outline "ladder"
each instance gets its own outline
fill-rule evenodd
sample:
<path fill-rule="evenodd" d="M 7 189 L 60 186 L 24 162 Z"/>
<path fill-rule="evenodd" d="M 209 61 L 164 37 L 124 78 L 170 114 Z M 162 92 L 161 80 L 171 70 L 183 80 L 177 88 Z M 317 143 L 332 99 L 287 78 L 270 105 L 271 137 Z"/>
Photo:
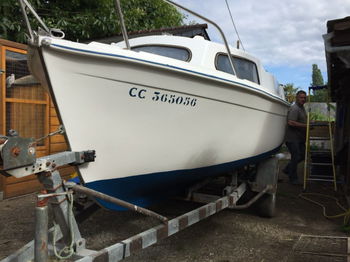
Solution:
<path fill-rule="evenodd" d="M 327 121 L 311 122 L 311 109 L 312 111 L 310 91 L 313 90 L 317 90 L 326 89 L 328 86 L 313 86 L 308 88 L 308 101 L 307 124 L 306 135 L 305 158 L 304 173 L 303 190 L 306 191 L 307 182 L 309 181 L 332 182 L 334 186 L 334 191 L 337 191 L 337 187 L 336 174 L 334 160 L 333 137 L 332 130 L 333 130 L 331 118 L 330 113 L 330 104 L 329 93 L 327 96 Z M 315 141 L 324 142 L 329 140 L 329 149 L 319 149 L 311 143 Z"/>

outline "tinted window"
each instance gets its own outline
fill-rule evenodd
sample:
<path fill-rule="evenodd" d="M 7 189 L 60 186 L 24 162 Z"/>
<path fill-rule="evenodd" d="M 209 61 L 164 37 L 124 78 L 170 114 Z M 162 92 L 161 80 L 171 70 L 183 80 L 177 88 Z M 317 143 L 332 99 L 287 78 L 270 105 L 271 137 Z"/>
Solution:
<path fill-rule="evenodd" d="M 132 47 L 132 50 L 137 51 L 141 51 L 159 55 L 176 59 L 184 61 L 189 61 L 190 59 L 190 54 L 188 50 L 183 48 L 176 47 L 162 46 L 153 45 L 151 46 L 146 46 Z"/>
<path fill-rule="evenodd" d="M 242 79 L 245 79 L 259 84 L 259 81 L 257 69 L 255 63 L 251 61 L 244 59 L 236 57 L 232 57 L 234 66 L 238 77 Z M 217 70 L 218 70 L 232 74 L 234 74 L 227 55 L 226 55 L 221 54 L 217 56 L 217 62 L 216 60 Z"/>

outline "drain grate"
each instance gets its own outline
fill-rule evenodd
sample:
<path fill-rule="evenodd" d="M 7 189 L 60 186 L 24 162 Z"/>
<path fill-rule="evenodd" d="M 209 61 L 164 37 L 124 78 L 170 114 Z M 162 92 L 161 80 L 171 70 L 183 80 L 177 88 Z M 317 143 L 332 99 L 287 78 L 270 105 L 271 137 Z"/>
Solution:
<path fill-rule="evenodd" d="M 309 235 L 301 235 L 297 242 L 295 244 L 293 248 L 294 257 L 297 258 L 304 259 L 304 261 L 315 261 L 322 262 L 320 261 L 343 262 L 350 262 L 350 253 L 349 255 L 350 248 L 349 244 L 350 242 L 348 237 L 321 236 Z"/>

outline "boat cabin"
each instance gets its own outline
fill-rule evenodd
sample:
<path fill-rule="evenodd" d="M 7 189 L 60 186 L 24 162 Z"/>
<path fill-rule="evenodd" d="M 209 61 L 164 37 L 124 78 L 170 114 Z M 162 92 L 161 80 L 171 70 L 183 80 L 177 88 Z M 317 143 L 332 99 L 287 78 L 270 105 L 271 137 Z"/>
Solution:
<path fill-rule="evenodd" d="M 153 59 L 157 61 L 161 61 L 168 62 L 177 66 L 196 71 L 201 67 L 201 73 L 218 76 L 224 79 L 233 79 L 237 80 L 243 84 L 256 89 L 262 89 L 279 97 L 284 99 L 284 92 L 279 86 L 273 75 L 265 71 L 259 60 L 242 50 L 230 47 L 233 62 L 236 74 L 234 73 L 227 54 L 225 47 L 221 44 L 210 41 L 201 36 L 195 36 L 192 38 L 186 38 L 179 36 L 172 36 L 162 35 L 160 36 L 148 36 L 130 39 L 131 50 L 145 53 L 145 59 Z M 120 42 L 112 45 L 125 48 L 125 42 Z M 170 62 L 167 58 L 178 60 L 179 63 Z M 96 44 L 94 41 L 92 45 Z"/>

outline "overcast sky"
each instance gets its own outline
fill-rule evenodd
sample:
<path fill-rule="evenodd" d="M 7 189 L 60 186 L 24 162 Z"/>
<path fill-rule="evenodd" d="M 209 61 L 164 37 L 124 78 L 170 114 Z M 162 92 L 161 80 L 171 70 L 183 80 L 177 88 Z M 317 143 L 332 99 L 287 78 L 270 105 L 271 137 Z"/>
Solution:
<path fill-rule="evenodd" d="M 317 64 L 321 70 L 326 81 L 327 76 L 323 40 L 322 35 L 327 32 L 326 21 L 350 16 L 350 0 L 227 0 L 229 4 L 233 17 L 245 50 L 259 58 L 263 63 L 266 69 L 277 77 L 278 81 L 283 84 L 292 83 L 297 87 L 307 89 L 311 81 L 311 70 L 312 64 Z M 237 38 L 224 0 L 173 0 L 216 22 L 223 29 L 230 44 L 235 46 Z M 213 41 L 222 42 L 214 27 L 209 26 L 209 35 Z M 199 19 L 189 15 L 188 20 L 205 23 Z"/>

